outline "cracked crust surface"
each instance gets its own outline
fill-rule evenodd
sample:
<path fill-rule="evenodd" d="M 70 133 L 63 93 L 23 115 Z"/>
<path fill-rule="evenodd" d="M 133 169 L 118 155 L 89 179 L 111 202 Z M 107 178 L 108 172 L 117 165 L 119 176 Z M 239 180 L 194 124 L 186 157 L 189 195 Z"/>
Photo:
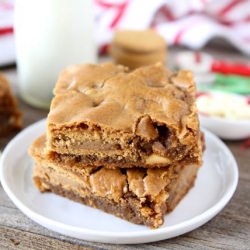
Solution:
<path fill-rule="evenodd" d="M 152 66 L 144 67 L 128 73 L 126 68 L 119 65 L 117 66 L 109 63 L 98 65 L 79 65 L 70 67 L 63 72 L 59 78 L 54 91 L 55 97 L 52 103 L 49 115 L 49 129 L 51 125 L 56 127 L 76 125 L 85 121 L 115 130 L 122 130 L 130 132 L 135 132 L 135 125 L 139 118 L 145 115 L 149 115 L 153 121 L 158 121 L 159 123 L 166 124 L 184 133 L 188 129 L 198 129 L 198 122 L 195 103 L 195 85 L 193 79 L 192 73 L 188 71 L 181 71 L 177 73 L 173 73 L 165 69 L 164 65 L 158 64 Z"/>

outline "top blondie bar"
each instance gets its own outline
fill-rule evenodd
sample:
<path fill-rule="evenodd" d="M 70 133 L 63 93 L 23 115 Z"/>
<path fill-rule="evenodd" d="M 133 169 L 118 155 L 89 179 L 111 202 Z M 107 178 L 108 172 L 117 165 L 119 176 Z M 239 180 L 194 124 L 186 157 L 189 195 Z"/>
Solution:
<path fill-rule="evenodd" d="M 72 66 L 63 71 L 59 78 L 54 91 L 55 96 L 52 102 L 48 117 L 47 132 L 47 150 L 52 156 L 62 160 L 70 159 L 83 165 L 104 165 L 108 167 L 162 167 L 178 162 L 182 162 L 200 164 L 202 154 L 199 124 L 195 102 L 196 89 L 192 74 L 188 71 L 181 71 L 174 73 L 166 69 L 163 65 L 159 64 L 140 68 L 130 72 L 124 66 L 108 63 L 97 65 L 89 64 Z"/>

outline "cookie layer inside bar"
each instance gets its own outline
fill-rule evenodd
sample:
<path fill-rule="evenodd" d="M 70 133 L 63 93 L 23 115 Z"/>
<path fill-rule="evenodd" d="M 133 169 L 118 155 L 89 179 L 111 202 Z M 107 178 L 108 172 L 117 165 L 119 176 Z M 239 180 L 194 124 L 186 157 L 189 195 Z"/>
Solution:
<path fill-rule="evenodd" d="M 66 128 L 59 130 L 53 131 L 53 141 L 51 141 L 49 146 L 52 151 L 74 158 L 76 162 L 89 163 L 96 165 L 99 165 L 103 163 L 113 164 L 134 165 L 140 163 L 145 166 L 161 166 L 182 160 L 185 157 L 186 162 L 190 162 L 199 163 L 199 157 L 197 145 L 183 144 L 180 143 L 176 135 L 165 125 L 157 125 L 156 123 L 152 123 L 150 118 L 146 116 L 141 119 L 136 128 L 136 133 L 134 134 L 117 131 L 112 133 L 97 126 L 93 126 L 85 124 L 81 124 L 81 126 Z"/>

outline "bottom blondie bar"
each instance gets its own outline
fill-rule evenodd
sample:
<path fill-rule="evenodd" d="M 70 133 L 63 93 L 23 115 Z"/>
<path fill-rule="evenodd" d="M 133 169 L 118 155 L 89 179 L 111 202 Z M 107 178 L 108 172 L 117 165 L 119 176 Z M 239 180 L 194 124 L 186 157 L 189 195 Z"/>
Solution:
<path fill-rule="evenodd" d="M 199 168 L 198 166 L 192 165 L 181 166 L 179 165 L 162 168 L 146 169 L 144 168 L 110 169 L 103 167 L 75 167 L 53 161 L 46 153 L 45 148 L 46 139 L 44 135 L 35 141 L 29 150 L 35 161 L 34 180 L 36 185 L 41 192 L 50 191 L 63 196 L 109 213 L 137 224 L 143 224 L 152 228 L 157 228 L 164 223 L 164 215 L 175 208 L 178 203 L 193 185 Z"/>

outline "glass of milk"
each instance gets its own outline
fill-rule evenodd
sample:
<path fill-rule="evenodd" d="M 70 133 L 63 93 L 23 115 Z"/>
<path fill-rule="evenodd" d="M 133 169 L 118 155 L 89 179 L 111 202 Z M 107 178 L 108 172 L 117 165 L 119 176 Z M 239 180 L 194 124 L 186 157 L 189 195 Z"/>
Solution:
<path fill-rule="evenodd" d="M 16 0 L 14 21 L 18 72 L 19 76 L 19 88 L 21 97 L 28 103 L 34 106 L 42 108 L 49 108 L 50 102 L 53 96 L 52 92 L 60 72 L 67 66 L 71 64 L 88 63 L 95 63 L 97 59 L 97 51 L 94 39 L 94 23 L 93 4 L 92 0 L 76 0 L 72 1 L 66 0 Z"/>

